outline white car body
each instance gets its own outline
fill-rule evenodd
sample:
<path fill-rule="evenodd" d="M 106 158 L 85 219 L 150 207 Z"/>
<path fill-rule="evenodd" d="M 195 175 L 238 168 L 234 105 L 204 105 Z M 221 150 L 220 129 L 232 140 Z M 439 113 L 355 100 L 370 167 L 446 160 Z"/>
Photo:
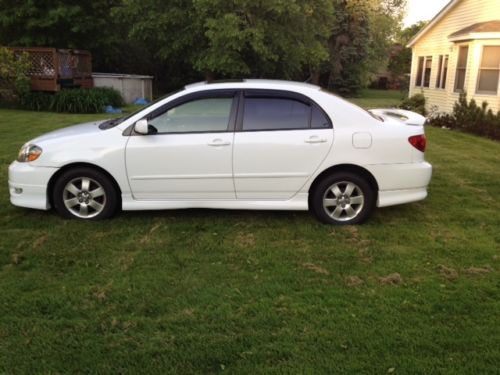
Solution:
<path fill-rule="evenodd" d="M 312 184 L 323 172 L 346 166 L 369 173 L 376 182 L 378 207 L 382 207 L 421 200 L 426 197 L 432 168 L 424 159 L 424 153 L 409 144 L 408 137 L 424 133 L 422 121 L 411 113 L 406 113 L 406 119 L 411 116 L 415 123 L 411 125 L 380 110 L 373 112 L 384 117 L 382 122 L 366 111 L 313 85 L 295 82 L 264 80 L 246 80 L 239 82 L 189 84 L 184 90 L 165 98 L 137 113 L 113 128 L 101 130 L 98 122 L 87 123 L 51 132 L 29 141 L 44 150 L 37 160 L 30 162 L 13 162 L 9 168 L 10 200 L 16 206 L 46 210 L 51 207 L 50 188 L 58 171 L 77 165 L 92 166 L 104 171 L 113 178 L 121 193 L 121 206 L 123 210 L 146 210 L 191 208 L 298 210 L 307 210 L 309 192 Z M 185 95 L 223 89 L 238 90 L 275 90 L 299 94 L 309 98 L 323 109 L 331 120 L 334 128 L 318 129 L 255 131 L 237 131 L 142 135 L 124 135 L 135 123 L 154 111 Z"/>

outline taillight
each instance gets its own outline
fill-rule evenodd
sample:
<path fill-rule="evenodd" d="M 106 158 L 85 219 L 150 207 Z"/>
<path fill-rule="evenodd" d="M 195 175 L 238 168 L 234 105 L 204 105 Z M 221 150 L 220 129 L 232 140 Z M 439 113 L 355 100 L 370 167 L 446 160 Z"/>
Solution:
<path fill-rule="evenodd" d="M 417 135 L 409 137 L 408 140 L 411 145 L 417 149 L 422 152 L 424 152 L 426 148 L 426 138 L 424 134 L 419 134 L 421 135 Z"/>

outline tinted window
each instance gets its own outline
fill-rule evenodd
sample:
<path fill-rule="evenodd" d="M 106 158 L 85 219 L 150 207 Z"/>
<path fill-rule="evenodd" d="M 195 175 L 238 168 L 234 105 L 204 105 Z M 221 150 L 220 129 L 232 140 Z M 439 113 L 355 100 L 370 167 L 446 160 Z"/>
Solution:
<path fill-rule="evenodd" d="M 288 129 L 304 129 L 309 128 L 309 122 L 311 107 L 303 102 L 297 100 L 291 99 L 269 97 L 265 98 L 254 98 L 245 98 L 245 106 L 243 120 L 243 130 L 265 130 Z"/>
<path fill-rule="evenodd" d="M 316 105 L 313 105 L 312 110 L 311 123 L 311 127 L 314 128 L 328 128 L 330 127 L 330 123 L 324 112 L 319 109 Z"/>
<path fill-rule="evenodd" d="M 154 118 L 149 120 L 149 124 L 155 127 L 159 133 L 207 132 L 227 131 L 233 98 L 206 98 L 195 100 L 181 104 Z"/>

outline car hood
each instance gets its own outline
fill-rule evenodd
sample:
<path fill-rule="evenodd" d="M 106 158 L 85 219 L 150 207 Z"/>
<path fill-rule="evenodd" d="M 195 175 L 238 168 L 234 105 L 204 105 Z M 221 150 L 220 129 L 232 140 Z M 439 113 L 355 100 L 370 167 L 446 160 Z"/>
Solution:
<path fill-rule="evenodd" d="M 72 138 L 97 134 L 103 131 L 97 126 L 106 120 L 98 120 L 100 121 L 89 122 L 76 125 L 64 128 L 47 133 L 43 134 L 29 142 L 35 144 L 53 140 L 58 139 L 71 137 Z"/>

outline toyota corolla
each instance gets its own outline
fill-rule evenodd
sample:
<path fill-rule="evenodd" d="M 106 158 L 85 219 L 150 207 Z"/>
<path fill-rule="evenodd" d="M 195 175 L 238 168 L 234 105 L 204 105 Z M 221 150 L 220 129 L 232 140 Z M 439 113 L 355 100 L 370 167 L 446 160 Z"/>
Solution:
<path fill-rule="evenodd" d="M 238 82 L 202 83 L 190 85 L 126 117 L 72 126 L 43 135 L 26 143 L 9 169 L 10 198 L 13 205 L 44 210 L 53 208 L 64 217 L 88 220 L 108 218 L 118 210 L 148 210 L 194 208 L 276 210 L 311 210 L 321 222 L 336 224 L 356 224 L 365 221 L 375 208 L 417 201 L 426 197 L 433 167 L 423 159 L 426 143 L 424 128 L 425 118 L 412 112 L 386 109 L 366 111 L 316 86 L 298 82 L 263 80 L 242 80 Z"/>

